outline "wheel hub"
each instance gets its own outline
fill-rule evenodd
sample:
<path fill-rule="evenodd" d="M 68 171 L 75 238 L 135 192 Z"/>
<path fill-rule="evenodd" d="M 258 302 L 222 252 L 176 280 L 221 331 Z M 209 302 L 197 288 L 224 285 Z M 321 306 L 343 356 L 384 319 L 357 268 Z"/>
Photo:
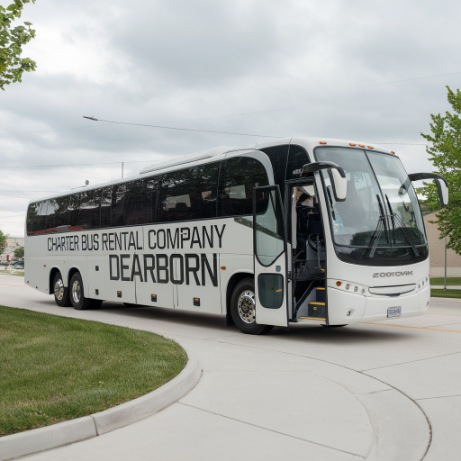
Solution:
<path fill-rule="evenodd" d="M 249 290 L 245 290 L 240 296 L 238 302 L 238 310 L 240 318 L 246 323 L 249 324 L 255 323 L 255 296 L 253 292 Z"/>
<path fill-rule="evenodd" d="M 74 281 L 71 292 L 73 300 L 74 300 L 77 305 L 80 301 L 81 297 L 81 288 L 79 283 L 77 282 L 79 281 Z"/>
<path fill-rule="evenodd" d="M 63 282 L 60 278 L 59 280 L 57 280 L 54 286 L 54 294 L 57 300 L 62 300 L 64 296 L 64 287 Z"/>

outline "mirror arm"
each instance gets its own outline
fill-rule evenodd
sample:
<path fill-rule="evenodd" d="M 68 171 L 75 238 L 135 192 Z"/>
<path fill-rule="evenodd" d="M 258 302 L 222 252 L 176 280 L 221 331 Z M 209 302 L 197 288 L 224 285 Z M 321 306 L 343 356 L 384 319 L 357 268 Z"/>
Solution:
<path fill-rule="evenodd" d="M 412 173 L 408 175 L 411 181 L 415 181 L 427 179 L 438 179 L 442 180 L 448 188 L 448 186 L 447 182 L 444 177 L 438 174 L 434 173 Z"/>
<path fill-rule="evenodd" d="M 347 176 L 346 175 L 343 168 L 337 164 L 333 162 L 325 161 L 321 161 L 323 162 L 318 162 L 307 164 L 302 167 L 300 171 L 301 174 L 313 173 L 317 171 L 325 169 L 332 168 L 336 169 L 339 173 L 341 177 L 345 178 Z"/>

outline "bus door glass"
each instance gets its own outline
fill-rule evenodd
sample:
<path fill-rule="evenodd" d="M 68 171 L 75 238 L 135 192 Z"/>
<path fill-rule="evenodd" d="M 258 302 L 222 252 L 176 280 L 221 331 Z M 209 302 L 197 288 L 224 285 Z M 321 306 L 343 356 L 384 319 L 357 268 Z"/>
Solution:
<path fill-rule="evenodd" d="M 284 233 L 283 211 L 280 193 L 278 186 L 255 187 L 253 213 L 254 211 L 254 224 L 253 228 L 254 244 L 255 287 L 256 295 L 256 323 L 261 324 L 287 326 L 288 322 L 287 307 L 287 267 L 286 244 Z"/>

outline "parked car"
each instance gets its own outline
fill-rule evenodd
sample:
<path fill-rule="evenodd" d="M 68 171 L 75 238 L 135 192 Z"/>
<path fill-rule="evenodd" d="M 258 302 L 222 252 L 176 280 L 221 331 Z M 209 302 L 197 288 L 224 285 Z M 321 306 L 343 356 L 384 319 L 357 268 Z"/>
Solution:
<path fill-rule="evenodd" d="M 11 262 L 8 267 L 8 270 L 23 270 L 24 268 L 24 261 L 14 261 L 16 262 Z"/>

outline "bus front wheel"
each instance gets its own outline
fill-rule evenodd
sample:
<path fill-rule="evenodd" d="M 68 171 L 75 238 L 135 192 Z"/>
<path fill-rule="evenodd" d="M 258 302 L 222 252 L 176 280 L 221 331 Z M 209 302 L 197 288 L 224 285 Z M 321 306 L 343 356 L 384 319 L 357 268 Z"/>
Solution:
<path fill-rule="evenodd" d="M 91 299 L 85 298 L 84 293 L 84 287 L 81 275 L 77 272 L 71 277 L 70 284 L 70 298 L 72 305 L 74 309 L 81 310 L 89 308 L 91 303 Z"/>
<path fill-rule="evenodd" d="M 254 283 L 252 279 L 243 279 L 237 284 L 232 293 L 230 309 L 232 318 L 236 326 L 244 333 L 257 335 L 266 333 L 273 327 L 268 325 L 261 325 L 256 323 L 256 304 Z"/>
<path fill-rule="evenodd" d="M 64 282 L 62 276 L 60 272 L 57 272 L 53 278 L 53 292 L 55 301 L 57 305 L 63 307 L 67 307 L 71 305 L 69 291 L 68 287 L 64 287 Z"/>

